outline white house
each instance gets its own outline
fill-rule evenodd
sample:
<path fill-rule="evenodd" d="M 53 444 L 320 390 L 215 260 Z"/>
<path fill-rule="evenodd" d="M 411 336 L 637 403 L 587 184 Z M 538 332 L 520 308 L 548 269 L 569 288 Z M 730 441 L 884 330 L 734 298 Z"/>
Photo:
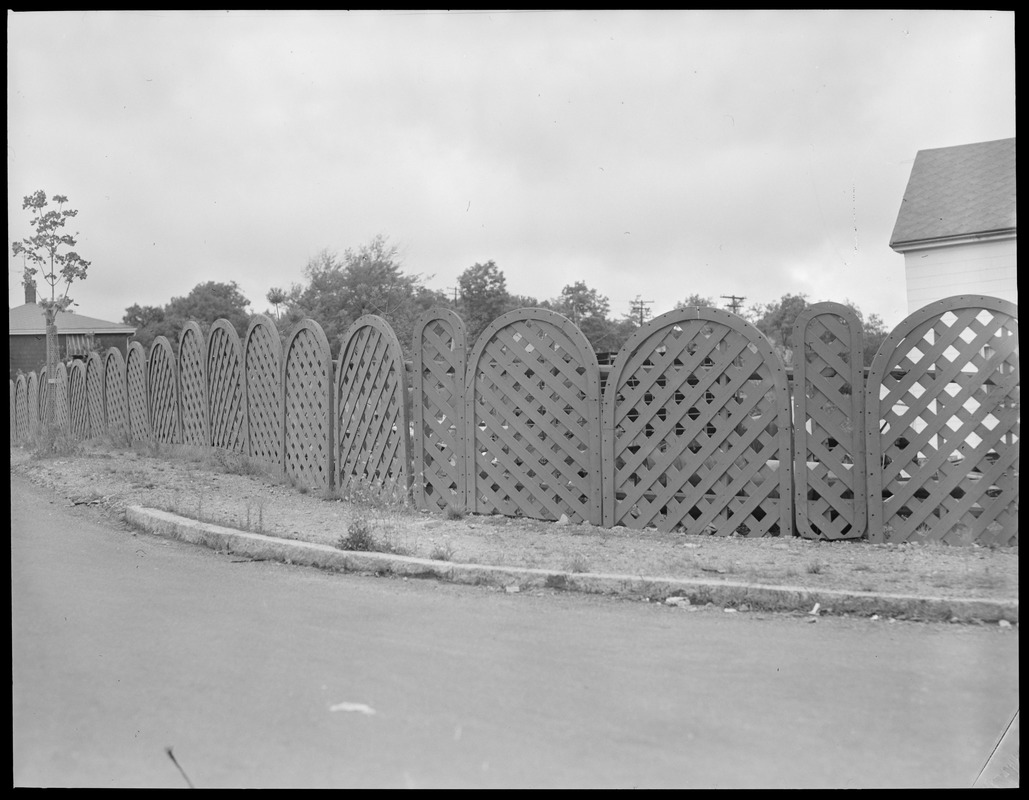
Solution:
<path fill-rule="evenodd" d="M 889 246 L 905 258 L 906 285 L 909 314 L 937 300 L 954 295 L 977 294 L 997 297 L 1017 304 L 1016 264 L 1017 260 L 1016 211 L 1015 138 L 918 151 L 916 156 Z"/>

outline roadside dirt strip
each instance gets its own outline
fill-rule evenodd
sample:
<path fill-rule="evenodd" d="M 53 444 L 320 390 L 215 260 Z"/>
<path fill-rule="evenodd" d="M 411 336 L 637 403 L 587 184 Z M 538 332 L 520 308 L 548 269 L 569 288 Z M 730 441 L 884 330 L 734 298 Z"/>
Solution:
<path fill-rule="evenodd" d="M 269 560 L 336 571 L 439 580 L 454 583 L 483 586 L 513 592 L 544 589 L 587 593 L 661 602 L 682 607 L 712 605 L 738 611 L 805 612 L 815 618 L 821 614 L 869 616 L 926 621 L 1018 623 L 1018 601 L 949 598 L 755 584 L 725 580 L 715 581 L 569 572 L 555 570 L 469 564 L 373 552 L 343 551 L 328 545 L 278 538 L 198 521 L 155 509 L 131 506 L 126 509 L 126 522 L 137 530 L 257 560 Z"/>

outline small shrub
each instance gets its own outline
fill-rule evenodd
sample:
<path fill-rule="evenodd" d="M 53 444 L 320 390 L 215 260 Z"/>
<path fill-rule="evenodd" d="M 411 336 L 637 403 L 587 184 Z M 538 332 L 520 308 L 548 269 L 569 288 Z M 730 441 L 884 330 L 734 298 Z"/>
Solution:
<path fill-rule="evenodd" d="M 820 574 L 824 572 L 828 569 L 827 565 L 817 561 L 813 561 L 807 565 L 806 570 L 808 574 Z"/>
<path fill-rule="evenodd" d="M 429 555 L 429 559 L 443 561 L 454 561 L 455 548 L 448 542 L 442 542 L 440 543 L 435 543 Z"/>
<path fill-rule="evenodd" d="M 465 513 L 464 509 L 450 504 L 448 504 L 445 514 L 447 520 L 460 520 L 465 517 Z"/>
<path fill-rule="evenodd" d="M 349 523 L 346 535 L 340 537 L 336 544 L 337 549 L 366 552 L 380 551 L 380 546 L 373 536 L 370 524 L 363 518 L 358 518 Z"/>

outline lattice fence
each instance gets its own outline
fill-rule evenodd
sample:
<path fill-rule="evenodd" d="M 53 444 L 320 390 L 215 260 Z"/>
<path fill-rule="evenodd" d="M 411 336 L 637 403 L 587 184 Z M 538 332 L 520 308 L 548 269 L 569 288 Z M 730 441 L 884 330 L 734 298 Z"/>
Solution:
<path fill-rule="evenodd" d="M 17 399 L 15 381 L 10 378 L 10 441 L 12 444 L 16 443 L 18 438 L 17 421 Z"/>
<path fill-rule="evenodd" d="M 23 443 L 29 439 L 30 435 L 28 399 L 28 382 L 24 375 L 18 375 L 15 385 L 15 405 L 16 431 L 13 441 Z"/>
<path fill-rule="evenodd" d="M 127 392 L 129 432 L 131 441 L 150 443 L 151 433 L 148 402 L 147 370 L 147 358 L 140 342 L 131 342 L 128 348 L 125 371 Z"/>
<path fill-rule="evenodd" d="M 1009 545 L 1017 543 L 1018 467 L 1020 411 L 1017 307 L 1008 302 L 981 296 L 958 296 L 936 302 L 911 315 L 890 334 L 878 352 L 869 373 L 866 400 L 869 503 L 869 539 L 874 542 L 932 541 Z"/>
<path fill-rule="evenodd" d="M 106 428 L 110 434 L 118 439 L 129 435 L 129 407 L 128 402 L 125 359 L 116 347 L 110 347 L 107 352 L 104 362 L 104 396 Z"/>
<path fill-rule="evenodd" d="M 346 332 L 336 372 L 336 488 L 345 493 L 355 488 L 372 489 L 390 497 L 408 497 L 410 472 L 406 372 L 401 347 L 393 331 L 383 319 L 369 314 L 358 319 Z"/>
<path fill-rule="evenodd" d="M 212 446 L 243 454 L 248 452 L 246 425 L 246 405 L 241 346 L 237 332 L 227 320 L 219 319 L 213 325 L 208 336 L 208 354 L 206 363 L 208 382 L 210 441 Z"/>
<path fill-rule="evenodd" d="M 419 508 L 441 510 L 450 507 L 461 510 L 466 504 L 466 468 L 464 406 L 464 387 L 467 349 L 465 325 L 457 314 L 446 309 L 432 309 L 418 318 L 413 335 L 412 405 L 413 415 L 413 487 L 414 501 Z"/>
<path fill-rule="evenodd" d="M 178 385 L 176 359 L 170 343 L 165 336 L 157 336 L 151 346 L 148 377 L 151 427 L 154 440 L 159 443 L 178 444 L 180 440 Z"/>
<path fill-rule="evenodd" d="M 88 356 L 85 364 L 86 372 L 86 396 L 91 438 L 97 438 L 103 436 L 106 432 L 106 416 L 104 406 L 104 365 L 101 356 L 95 352 L 91 352 Z"/>
<path fill-rule="evenodd" d="M 479 339 L 468 362 L 465 407 L 466 452 L 468 465 L 468 510 L 478 513 L 493 513 L 556 520 L 565 515 L 570 521 L 601 523 L 601 485 L 599 395 L 599 368 L 592 347 L 576 326 L 559 314 L 539 309 L 524 309 L 507 313 L 488 326 Z"/>
<path fill-rule="evenodd" d="M 80 360 L 74 360 L 68 365 L 70 431 L 72 436 L 80 441 L 90 439 L 90 423 L 86 387 L 86 364 Z"/>
<path fill-rule="evenodd" d="M 207 382 L 205 369 L 207 345 L 203 332 L 196 322 L 187 322 L 179 336 L 178 361 L 179 389 L 179 399 L 181 412 L 182 440 L 184 444 L 205 447 L 209 445 L 208 420 Z"/>
<path fill-rule="evenodd" d="M 283 390 L 284 438 L 284 474 L 295 484 L 308 489 L 331 490 L 333 481 L 332 450 L 333 398 L 334 392 L 332 360 L 328 341 L 320 325 L 314 321 L 305 319 L 298 323 L 291 333 L 284 348 Z"/>
<path fill-rule="evenodd" d="M 256 315 L 252 320 L 244 339 L 244 374 L 246 386 L 247 420 L 249 456 L 282 470 L 282 345 L 275 323 L 266 316 Z"/>
<path fill-rule="evenodd" d="M 652 526 L 663 531 L 754 536 L 792 534 L 791 429 L 789 390 L 784 366 L 763 335 L 736 315 L 708 307 L 672 311 L 645 324 L 630 337 L 619 353 L 606 385 L 604 398 L 605 524 L 641 529 Z"/>
<path fill-rule="evenodd" d="M 794 413 L 795 501 L 797 530 L 803 537 L 828 539 L 859 538 L 866 533 L 867 501 L 865 466 L 863 350 L 862 326 L 853 309 L 838 303 L 818 303 L 809 307 L 797 318 L 793 333 L 794 374 Z"/>
<path fill-rule="evenodd" d="M 29 427 L 29 437 L 36 437 L 40 427 L 40 399 L 39 378 L 35 372 L 31 372 L 28 377 L 27 382 L 27 403 Z"/>

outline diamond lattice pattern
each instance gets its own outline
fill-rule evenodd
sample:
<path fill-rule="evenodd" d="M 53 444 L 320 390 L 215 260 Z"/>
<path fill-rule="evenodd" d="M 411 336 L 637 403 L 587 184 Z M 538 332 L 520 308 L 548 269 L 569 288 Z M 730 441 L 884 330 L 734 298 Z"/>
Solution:
<path fill-rule="evenodd" d="M 614 398 L 614 522 L 635 529 L 653 527 L 665 531 L 681 529 L 689 533 L 736 534 L 754 536 L 779 533 L 780 510 L 779 469 L 782 453 L 774 379 L 763 355 L 747 337 L 732 327 L 704 320 L 689 320 L 657 330 L 628 355 Z"/>
<path fill-rule="evenodd" d="M 475 367 L 474 390 L 468 424 L 468 438 L 473 441 L 472 496 L 475 511 L 555 520 L 564 515 L 576 523 L 597 518 L 590 510 L 595 485 L 599 485 L 599 460 L 591 466 L 591 441 L 599 440 L 599 399 L 589 383 L 579 347 L 565 331 L 553 324 L 535 320 L 520 320 L 499 329 L 485 345 Z"/>
<path fill-rule="evenodd" d="M 916 326 L 897 346 L 880 388 L 880 436 L 882 473 L 883 523 L 887 541 L 935 540 L 956 544 L 972 543 L 1009 545 L 1017 543 L 1018 454 L 1020 415 L 1017 321 L 1004 314 L 974 307 L 946 313 Z"/>

